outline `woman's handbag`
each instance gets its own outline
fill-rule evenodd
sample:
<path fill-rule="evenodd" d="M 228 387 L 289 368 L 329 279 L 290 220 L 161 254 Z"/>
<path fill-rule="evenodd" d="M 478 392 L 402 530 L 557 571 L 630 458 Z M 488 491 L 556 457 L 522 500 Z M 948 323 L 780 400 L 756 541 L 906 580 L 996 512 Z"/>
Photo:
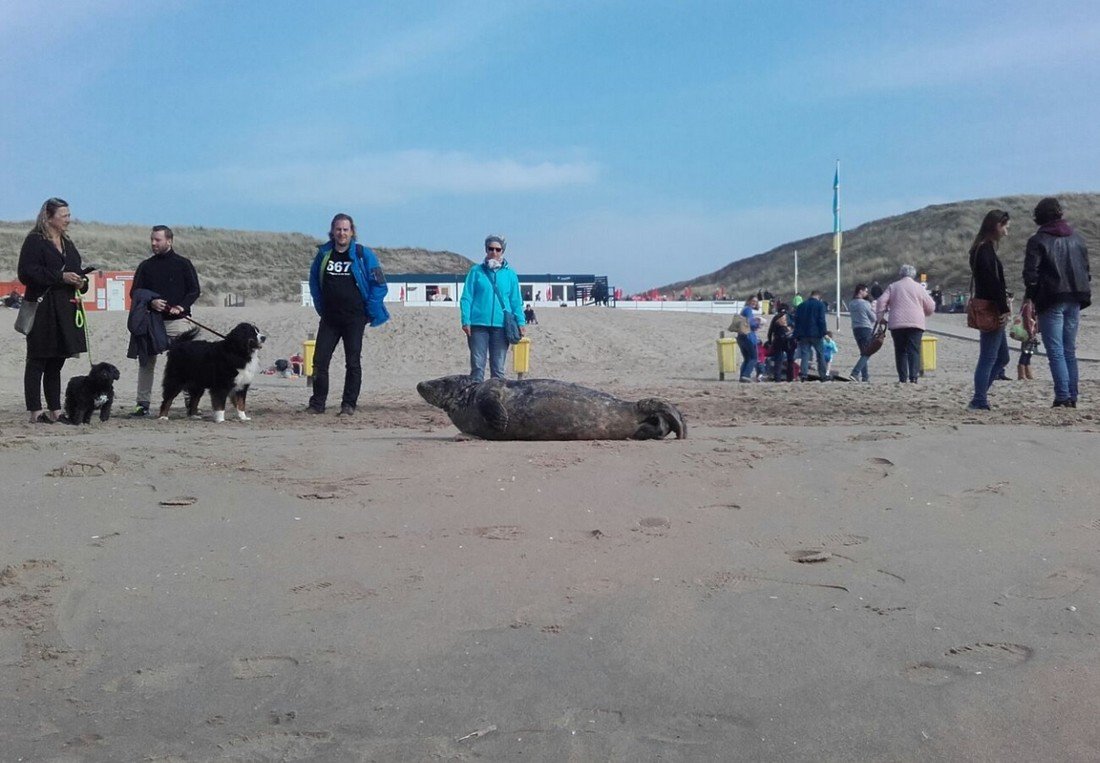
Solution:
<path fill-rule="evenodd" d="M 25 335 L 29 335 L 33 327 L 38 307 L 45 295 L 45 293 L 36 300 L 32 301 L 24 299 L 19 308 L 17 316 L 14 325 L 15 330 L 21 334 Z"/>
<path fill-rule="evenodd" d="M 983 332 L 995 331 L 1001 326 L 1000 319 L 1000 310 L 998 304 L 992 300 L 971 297 L 967 304 L 967 326 Z"/>
<path fill-rule="evenodd" d="M 490 279 L 497 299 L 501 304 L 503 315 L 503 326 L 505 337 L 510 345 L 518 344 L 523 337 L 519 327 L 518 321 L 514 313 L 508 310 L 498 289 L 496 283 L 495 275 Z"/>
<path fill-rule="evenodd" d="M 872 336 L 863 349 L 861 353 L 864 356 L 870 357 L 880 350 L 884 343 L 887 330 L 887 326 L 885 321 L 879 319 L 874 326 L 872 332 Z"/>

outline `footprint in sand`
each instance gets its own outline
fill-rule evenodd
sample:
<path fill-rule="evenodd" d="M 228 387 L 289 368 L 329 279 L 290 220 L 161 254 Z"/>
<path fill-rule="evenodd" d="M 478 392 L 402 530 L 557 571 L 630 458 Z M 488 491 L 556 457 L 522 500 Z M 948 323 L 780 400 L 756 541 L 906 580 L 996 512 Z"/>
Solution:
<path fill-rule="evenodd" d="M 472 535 L 489 540 L 516 540 L 524 535 L 523 529 L 518 526 L 508 525 L 502 525 L 498 526 L 493 526 L 466 528 L 460 532 L 464 535 Z"/>
<path fill-rule="evenodd" d="M 639 520 L 637 528 L 631 528 L 636 531 L 640 531 L 648 535 L 662 536 L 671 528 L 671 522 L 670 518 L 653 516 L 654 517 L 645 517 Z"/>
<path fill-rule="evenodd" d="M 1018 598 L 1026 598 L 1044 600 L 1059 598 L 1075 593 L 1087 583 L 1090 576 L 1076 570 L 1068 569 L 1057 571 L 1038 581 L 1017 585 L 1006 590 L 1006 595 Z"/>
<path fill-rule="evenodd" d="M 296 585 L 289 589 L 291 593 L 298 595 L 300 601 L 296 601 L 294 611 L 320 609 L 363 601 L 369 598 L 378 596 L 378 591 L 373 588 L 369 588 L 354 580 L 319 580 Z"/>
<path fill-rule="evenodd" d="M 333 745 L 332 733 L 325 731 L 265 731 L 257 734 L 239 737 L 220 744 L 220 758 L 232 761 L 274 760 L 283 761 L 301 761 L 322 758 L 329 759 L 324 753 L 324 748 Z"/>
<path fill-rule="evenodd" d="M 863 432 L 851 436 L 847 439 L 852 442 L 871 441 L 878 441 L 902 439 L 906 436 L 902 432 L 883 430 L 871 430 L 873 431 Z"/>
<path fill-rule="evenodd" d="M 272 678 L 296 668 L 299 663 L 297 659 L 287 656 L 256 656 L 233 659 L 232 666 L 234 678 L 239 679 Z"/>
<path fill-rule="evenodd" d="M 197 673 L 201 665 L 190 663 L 181 663 L 161 666 L 150 669 L 139 669 L 130 674 L 116 678 L 103 685 L 102 690 L 113 693 L 138 691 L 164 691 L 175 689 L 185 677 Z"/>
<path fill-rule="evenodd" d="M 103 456 L 91 456 L 72 460 L 47 472 L 47 476 L 54 477 L 89 477 L 102 476 L 113 472 L 120 461 L 120 457 L 116 454 L 107 454 Z"/>
<path fill-rule="evenodd" d="M 757 548 L 782 550 L 787 552 L 809 550 L 822 550 L 830 548 L 855 546 L 866 542 L 869 537 L 860 535 L 841 533 L 833 533 L 814 537 L 781 536 L 749 540 L 749 545 Z"/>
<path fill-rule="evenodd" d="M 904 671 L 905 678 L 911 682 L 927 685 L 943 685 L 958 678 L 1022 664 L 1032 656 L 1033 650 L 1027 646 L 1003 642 L 980 642 L 948 649 L 938 660 L 924 661 L 907 666 Z"/>

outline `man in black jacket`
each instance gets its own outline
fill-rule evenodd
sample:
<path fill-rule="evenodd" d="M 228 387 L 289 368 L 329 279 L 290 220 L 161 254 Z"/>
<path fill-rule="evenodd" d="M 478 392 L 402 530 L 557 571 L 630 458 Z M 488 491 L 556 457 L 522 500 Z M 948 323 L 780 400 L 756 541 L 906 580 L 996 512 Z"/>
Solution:
<path fill-rule="evenodd" d="M 131 300 L 136 290 L 145 289 L 155 293 L 159 296 L 149 302 L 149 308 L 162 314 L 166 333 L 170 340 L 191 328 L 184 318 L 190 315 L 190 309 L 201 293 L 197 274 L 191 262 L 173 251 L 173 231 L 163 224 L 152 227 L 150 238 L 152 256 L 142 262 L 138 267 L 131 286 Z M 149 415 L 153 382 L 157 361 L 157 354 L 139 356 L 139 367 L 136 406 L 131 415 L 140 417 Z"/>
<path fill-rule="evenodd" d="M 1063 209 L 1058 199 L 1049 197 L 1041 200 L 1034 210 L 1034 220 L 1039 229 L 1027 242 L 1023 271 L 1026 301 L 1033 301 L 1053 380 L 1055 396 L 1053 407 L 1075 407 L 1078 395 L 1078 367 L 1075 348 L 1080 311 L 1091 303 L 1090 273 L 1087 248 L 1084 241 L 1063 218 Z"/>

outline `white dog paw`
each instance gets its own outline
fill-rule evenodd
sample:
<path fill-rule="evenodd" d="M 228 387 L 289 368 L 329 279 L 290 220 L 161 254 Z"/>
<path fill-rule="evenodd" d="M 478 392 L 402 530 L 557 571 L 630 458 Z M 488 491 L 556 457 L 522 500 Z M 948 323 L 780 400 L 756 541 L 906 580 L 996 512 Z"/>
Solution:
<path fill-rule="evenodd" d="M 221 423 L 225 421 L 224 411 L 215 411 L 214 414 L 214 419 L 213 419 L 215 423 Z"/>
<path fill-rule="evenodd" d="M 169 417 L 167 416 L 160 416 L 158 419 L 158 421 L 169 421 Z"/>
<path fill-rule="evenodd" d="M 247 421 L 251 421 L 251 419 L 246 413 L 242 412 L 238 412 L 237 416 L 239 421 L 245 422 Z"/>

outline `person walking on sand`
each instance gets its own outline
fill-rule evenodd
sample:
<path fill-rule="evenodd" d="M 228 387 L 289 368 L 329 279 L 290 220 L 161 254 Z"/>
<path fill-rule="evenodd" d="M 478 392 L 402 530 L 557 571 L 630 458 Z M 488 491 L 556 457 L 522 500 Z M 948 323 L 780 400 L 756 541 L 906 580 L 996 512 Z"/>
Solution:
<path fill-rule="evenodd" d="M 823 382 L 828 381 L 824 342 L 827 331 L 826 310 L 819 290 L 813 290 L 809 298 L 802 302 L 795 310 L 794 333 L 798 343 L 799 365 L 800 363 L 799 379 L 803 382 L 808 381 L 808 369 L 812 357 L 816 352 L 816 358 L 819 381 Z"/>
<path fill-rule="evenodd" d="M 899 278 L 888 286 L 876 301 L 876 318 L 881 321 L 888 312 L 887 324 L 892 337 L 899 383 L 917 383 L 920 371 L 920 351 L 926 316 L 933 314 L 935 305 L 926 289 L 915 281 L 916 267 L 904 263 L 898 270 Z"/>
<path fill-rule="evenodd" d="M 1040 227 L 1027 241 L 1023 270 L 1026 302 L 1031 300 L 1038 315 L 1038 326 L 1047 354 L 1054 385 L 1054 407 L 1076 407 L 1078 396 L 1078 371 L 1076 344 L 1080 311 L 1091 304 L 1090 272 L 1087 247 L 1083 239 L 1063 218 L 1063 209 L 1058 199 L 1049 197 L 1041 200 L 1034 209 L 1033 220 Z"/>
<path fill-rule="evenodd" d="M 470 376 L 473 381 L 482 382 L 487 359 L 492 378 L 505 379 L 505 363 L 509 346 L 504 330 L 504 309 L 513 312 L 522 334 L 526 333 L 526 323 L 517 275 L 504 257 L 507 242 L 503 236 L 491 235 L 484 240 L 486 258 L 468 271 L 460 301 L 461 328 L 466 336 L 470 357 Z"/>
<path fill-rule="evenodd" d="M 88 289 L 88 283 L 79 252 L 67 234 L 72 215 L 68 203 L 54 196 L 43 203 L 33 228 L 25 238 L 20 251 L 17 268 L 18 280 L 26 286 L 24 300 L 37 303 L 33 324 L 26 336 L 26 356 L 24 374 L 25 403 L 31 423 L 55 424 L 61 413 L 61 370 L 66 360 L 87 351 L 87 339 L 78 309 L 82 293 Z M 43 412 L 41 395 L 44 391 L 48 413 Z"/>
<path fill-rule="evenodd" d="M 310 269 L 310 289 L 314 306 L 320 318 L 317 334 L 313 367 L 313 390 L 306 412 L 316 414 L 325 413 L 329 386 L 329 365 L 337 344 L 342 342 L 345 356 L 345 376 L 339 415 L 350 416 L 355 413 L 362 382 L 361 355 L 365 326 L 378 327 L 387 322 L 390 316 L 383 301 L 388 289 L 380 263 L 371 249 L 357 242 L 354 220 L 346 213 L 338 213 L 332 220 L 327 242 L 319 247 Z"/>
<path fill-rule="evenodd" d="M 869 299 L 869 290 L 865 283 L 856 284 L 849 309 L 853 336 L 861 355 L 852 370 L 850 375 L 853 381 L 869 382 L 869 355 L 865 354 L 872 338 L 875 321 L 875 310 Z"/>
<path fill-rule="evenodd" d="M 759 303 L 755 295 L 748 297 L 735 322 L 737 326 L 736 338 L 742 359 L 739 376 L 739 382 L 748 383 L 754 380 L 753 375 L 759 361 L 759 353 L 758 349 L 759 339 L 757 332 L 760 325 L 760 319 L 756 314 L 756 309 Z"/>
<path fill-rule="evenodd" d="M 974 284 L 974 297 L 995 302 L 1000 316 L 999 324 L 992 330 L 979 332 L 979 355 L 974 374 L 974 392 L 968 410 L 990 410 L 987 395 L 995 380 L 1002 378 L 1010 359 L 1005 328 L 1009 320 L 1011 312 L 1002 264 L 996 252 L 997 245 L 1007 233 L 1010 221 L 1009 213 L 995 208 L 986 214 L 969 252 L 969 264 Z"/>
<path fill-rule="evenodd" d="M 130 291 L 132 304 L 137 292 L 143 289 L 158 295 L 148 301 L 148 309 L 160 314 L 169 341 L 192 328 L 186 318 L 191 315 L 191 307 L 200 296 L 201 290 L 196 270 L 191 262 L 174 251 L 174 233 L 167 225 L 156 225 L 150 231 L 150 248 L 152 255 L 139 264 L 132 281 Z M 158 355 L 139 352 L 136 343 L 132 343 L 133 354 L 127 353 L 129 357 L 137 357 L 139 365 L 135 406 L 130 415 L 134 417 L 144 417 L 149 415 L 154 377 Z"/>

